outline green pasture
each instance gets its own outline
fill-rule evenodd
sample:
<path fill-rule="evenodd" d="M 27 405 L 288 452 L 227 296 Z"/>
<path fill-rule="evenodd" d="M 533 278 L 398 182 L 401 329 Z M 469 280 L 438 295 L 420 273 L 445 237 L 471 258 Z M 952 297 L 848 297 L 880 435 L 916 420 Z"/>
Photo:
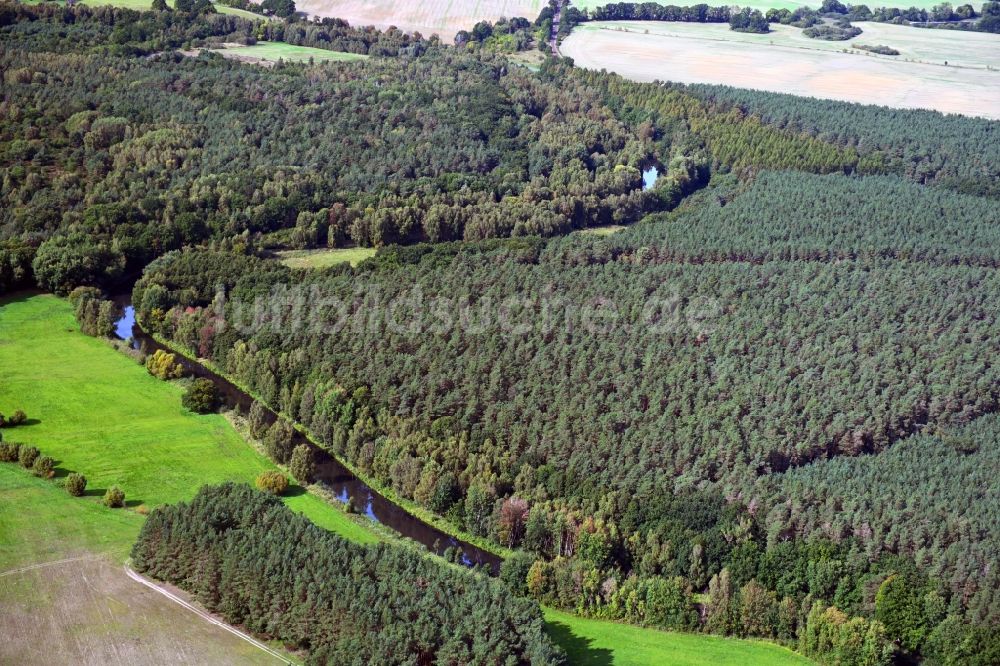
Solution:
<path fill-rule="evenodd" d="M 351 62 L 365 59 L 369 56 L 353 53 L 341 52 L 289 44 L 281 42 L 269 42 L 263 41 L 251 46 L 232 47 L 218 51 L 228 57 L 245 57 L 271 61 L 281 60 L 298 62 L 307 61 L 311 59 L 316 62 Z"/>
<path fill-rule="evenodd" d="M 57 461 L 57 480 L 70 471 L 82 472 L 88 479 L 87 497 L 75 499 L 58 495 L 61 504 L 93 504 L 98 510 L 86 509 L 84 522 L 95 521 L 130 544 L 138 523 L 121 516 L 141 504 L 149 508 L 190 498 L 201 485 L 231 481 L 252 483 L 259 472 L 276 466 L 244 441 L 221 414 L 195 415 L 181 407 L 182 386 L 153 378 L 144 368 L 103 341 L 80 334 L 68 302 L 51 295 L 22 295 L 0 301 L 0 412 L 27 411 L 28 424 L 3 430 L 5 439 L 29 443 Z M 375 540 L 375 536 L 338 508 L 294 485 L 285 502 L 318 524 L 351 540 L 362 542 Z M 125 491 L 128 508 L 116 512 L 99 507 L 98 500 L 110 485 L 119 485 Z M 22 509 L 30 519 L 45 523 L 51 513 L 63 512 L 64 508 L 25 503 Z M 11 477 L 0 477 L 0 497 L 11 491 Z M 119 522 L 130 529 L 115 529 Z M 0 529 L 0 543 L 7 543 Z"/>
<path fill-rule="evenodd" d="M 784 647 L 763 641 L 734 639 L 708 635 L 669 632 L 606 621 L 585 618 L 544 607 L 547 630 L 552 638 L 564 648 L 573 666 L 647 666 L 653 664 L 668 666 L 781 666 L 808 664 L 813 662 Z"/>
<path fill-rule="evenodd" d="M 307 250 L 285 250 L 277 253 L 282 263 L 291 268 L 302 268 L 315 269 L 324 268 L 346 262 L 353 266 L 374 255 L 377 249 L 373 248 L 358 247 L 354 248 Z"/>

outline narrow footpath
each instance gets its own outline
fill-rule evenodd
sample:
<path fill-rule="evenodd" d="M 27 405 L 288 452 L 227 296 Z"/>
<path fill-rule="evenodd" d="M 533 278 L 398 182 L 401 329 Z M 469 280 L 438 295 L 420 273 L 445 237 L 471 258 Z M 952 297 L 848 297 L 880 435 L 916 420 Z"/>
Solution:
<path fill-rule="evenodd" d="M 549 43 L 550 49 L 553 56 L 558 58 L 560 55 L 558 47 L 558 35 L 562 10 L 568 0 L 558 0 L 558 2 L 553 16 L 550 34 Z"/>

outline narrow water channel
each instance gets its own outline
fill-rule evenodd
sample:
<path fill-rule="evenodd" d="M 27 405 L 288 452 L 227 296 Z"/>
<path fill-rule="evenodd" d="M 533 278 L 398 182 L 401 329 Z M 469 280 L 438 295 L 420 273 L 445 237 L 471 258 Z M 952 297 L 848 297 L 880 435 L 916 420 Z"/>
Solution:
<path fill-rule="evenodd" d="M 486 566 L 493 574 L 497 574 L 502 560 L 498 556 L 456 538 L 422 521 L 388 500 L 365 484 L 327 452 L 296 432 L 296 444 L 304 443 L 311 448 L 316 460 L 315 482 L 325 487 L 336 500 L 346 504 L 350 499 L 358 511 L 373 521 L 385 525 L 398 533 L 423 545 L 436 554 L 443 556 L 448 549 L 459 551 L 458 561 L 467 566 Z M 252 397 L 223 377 L 201 364 L 176 353 L 177 359 L 187 373 L 196 377 L 211 379 L 216 385 L 224 404 L 232 409 L 237 407 L 246 414 L 254 401 Z M 129 299 L 120 297 L 117 301 L 123 308 L 123 315 L 116 323 L 116 334 L 123 339 L 131 338 L 133 347 L 150 354 L 159 349 L 169 352 L 173 351 L 146 334 L 135 322 L 134 310 Z M 279 416 L 268 408 L 266 414 L 268 424 L 273 423 Z"/>

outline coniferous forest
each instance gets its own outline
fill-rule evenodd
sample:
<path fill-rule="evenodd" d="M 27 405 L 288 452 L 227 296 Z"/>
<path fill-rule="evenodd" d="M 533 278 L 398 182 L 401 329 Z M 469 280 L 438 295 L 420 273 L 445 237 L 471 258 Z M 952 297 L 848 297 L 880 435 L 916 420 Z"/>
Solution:
<path fill-rule="evenodd" d="M 253 490 L 232 486 L 204 489 L 193 502 L 153 511 L 134 550 L 137 569 L 184 587 L 232 621 L 305 650 L 316 663 L 392 662 L 545 663 L 561 659 L 544 635 L 535 600 L 586 615 L 655 627 L 776 640 L 829 664 L 1000 664 L 1000 501 L 995 477 L 1000 455 L 1000 322 L 1000 123 L 920 111 L 901 111 L 717 87 L 636 83 L 549 57 L 536 73 L 475 43 L 450 48 L 431 38 L 292 19 L 263 26 L 234 16 L 1 4 L 0 292 L 33 285 L 65 295 L 82 286 L 112 291 L 130 287 L 140 325 L 179 349 L 207 360 L 370 482 L 445 519 L 456 530 L 511 551 L 495 582 L 389 546 L 367 548 L 342 542 Z M 196 51 L 200 45 L 265 38 L 370 55 L 364 62 L 255 66 Z M 289 269 L 272 250 L 377 247 L 372 259 L 320 269 Z"/>
<path fill-rule="evenodd" d="M 321 529 L 283 505 L 279 499 L 243 485 L 205 486 L 191 502 L 164 507 L 151 513 L 132 552 L 135 569 L 190 590 L 208 609 L 222 613 L 228 620 L 307 651 L 309 664 L 421 663 L 479 663 L 538 664 L 556 663 L 559 657 L 542 630 L 542 616 L 536 604 L 516 597 L 497 580 L 439 565 L 418 554 L 394 546 L 357 546 Z"/>

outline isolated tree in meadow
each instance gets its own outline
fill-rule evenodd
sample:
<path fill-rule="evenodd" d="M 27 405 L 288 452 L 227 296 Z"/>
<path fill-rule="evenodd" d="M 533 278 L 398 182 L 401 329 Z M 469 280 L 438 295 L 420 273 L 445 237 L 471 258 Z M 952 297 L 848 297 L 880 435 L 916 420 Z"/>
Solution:
<path fill-rule="evenodd" d="M 182 396 L 182 404 L 186 409 L 199 414 L 205 414 L 213 412 L 218 407 L 219 401 L 219 395 L 215 383 L 208 379 L 202 378 L 194 380 Z"/>
<path fill-rule="evenodd" d="M 83 475 L 72 471 L 67 477 L 64 484 L 67 491 L 70 495 L 77 497 L 82 496 L 85 491 L 87 483 L 87 478 Z"/>
<path fill-rule="evenodd" d="M 10 416 L 5 418 L 1 413 L 0 416 L 0 426 L 11 427 L 21 425 L 27 421 L 27 414 L 22 410 L 17 408 Z"/>
<path fill-rule="evenodd" d="M 287 490 L 289 483 L 287 477 L 279 471 L 273 470 L 268 470 L 259 474 L 256 479 L 256 485 L 258 489 L 272 494 L 276 496 L 280 496 Z"/>
<path fill-rule="evenodd" d="M 53 476 L 55 463 L 54 459 L 49 456 L 40 455 L 36 458 L 32 466 L 32 470 L 35 475 L 44 478 L 50 478 Z"/>
<path fill-rule="evenodd" d="M 2 434 L 0 434 L 0 461 L 5 462 L 17 462 L 19 458 L 19 451 L 21 444 L 14 442 L 6 442 L 2 440 Z"/>
<path fill-rule="evenodd" d="M 23 467 L 30 470 L 40 453 L 37 447 L 31 446 L 21 445 L 18 454 L 18 460 Z"/>
<path fill-rule="evenodd" d="M 307 485 L 313 481 L 315 470 L 315 460 L 311 448 L 306 444 L 299 444 L 294 449 L 291 456 L 289 464 L 289 470 L 294 478 L 304 485 Z"/>
<path fill-rule="evenodd" d="M 106 491 L 103 500 L 104 505 L 110 508 L 120 508 L 125 506 L 125 493 L 117 486 L 113 486 Z"/>

